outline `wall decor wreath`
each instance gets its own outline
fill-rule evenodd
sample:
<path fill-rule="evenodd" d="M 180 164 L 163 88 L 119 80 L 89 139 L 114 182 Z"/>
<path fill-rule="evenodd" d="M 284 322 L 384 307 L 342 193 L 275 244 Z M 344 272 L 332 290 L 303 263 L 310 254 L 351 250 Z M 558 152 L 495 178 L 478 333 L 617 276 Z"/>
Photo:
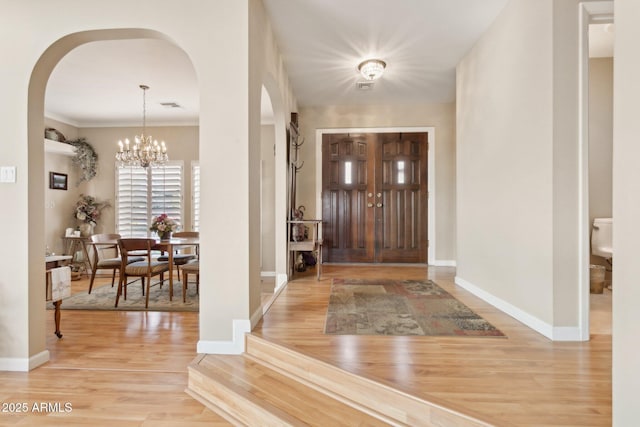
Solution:
<path fill-rule="evenodd" d="M 82 172 L 76 185 L 79 185 L 83 181 L 90 181 L 97 173 L 97 166 L 98 156 L 93 147 L 87 142 L 85 138 L 79 138 L 74 140 L 67 140 L 66 142 L 74 147 L 75 155 L 72 159 L 73 164 L 79 167 Z"/>

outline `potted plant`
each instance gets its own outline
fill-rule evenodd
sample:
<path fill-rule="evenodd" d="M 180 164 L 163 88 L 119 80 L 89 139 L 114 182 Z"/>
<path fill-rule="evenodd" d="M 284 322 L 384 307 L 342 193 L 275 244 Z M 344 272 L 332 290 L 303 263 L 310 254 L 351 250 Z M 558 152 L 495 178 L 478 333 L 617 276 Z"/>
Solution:
<path fill-rule="evenodd" d="M 81 194 L 79 199 L 76 204 L 74 211 L 74 217 L 80 222 L 79 227 L 82 237 L 88 237 L 93 233 L 93 229 L 101 215 L 102 210 L 111 205 L 108 201 L 98 202 L 96 198 L 92 196 Z"/>

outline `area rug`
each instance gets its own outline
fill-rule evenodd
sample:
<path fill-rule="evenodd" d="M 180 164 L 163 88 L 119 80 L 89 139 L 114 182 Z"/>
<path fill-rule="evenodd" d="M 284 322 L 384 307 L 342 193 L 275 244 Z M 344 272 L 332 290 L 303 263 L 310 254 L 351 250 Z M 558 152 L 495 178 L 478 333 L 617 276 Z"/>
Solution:
<path fill-rule="evenodd" d="M 397 280 L 381 279 L 333 279 L 325 326 L 325 334 L 346 335 L 388 335 L 506 337 L 503 333 L 432 281 Z"/>
<path fill-rule="evenodd" d="M 173 300 L 169 302 L 169 286 L 165 283 L 160 289 L 159 284 L 152 285 L 149 296 L 149 307 L 145 310 L 145 298 L 142 294 L 140 282 L 137 282 L 129 285 L 127 289 L 127 299 L 119 298 L 118 308 L 114 307 L 117 284 L 112 288 L 110 284 L 104 285 L 93 289 L 91 295 L 85 291 L 63 299 L 60 309 L 67 310 L 106 310 L 129 311 L 180 311 L 197 312 L 199 308 L 199 300 L 196 290 L 196 284 L 190 282 L 187 290 L 186 303 L 182 303 L 182 283 L 175 280 Z M 53 309 L 52 303 L 47 303 L 47 309 Z"/>

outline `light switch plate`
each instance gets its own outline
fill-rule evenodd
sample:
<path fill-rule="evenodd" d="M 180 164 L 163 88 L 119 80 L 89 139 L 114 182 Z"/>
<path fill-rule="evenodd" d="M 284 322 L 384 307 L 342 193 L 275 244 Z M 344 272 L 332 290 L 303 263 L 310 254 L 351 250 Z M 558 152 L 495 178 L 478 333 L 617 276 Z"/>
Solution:
<path fill-rule="evenodd" d="M 1 167 L 0 168 L 0 183 L 15 183 L 16 181 L 16 167 L 10 166 L 3 166 Z"/>

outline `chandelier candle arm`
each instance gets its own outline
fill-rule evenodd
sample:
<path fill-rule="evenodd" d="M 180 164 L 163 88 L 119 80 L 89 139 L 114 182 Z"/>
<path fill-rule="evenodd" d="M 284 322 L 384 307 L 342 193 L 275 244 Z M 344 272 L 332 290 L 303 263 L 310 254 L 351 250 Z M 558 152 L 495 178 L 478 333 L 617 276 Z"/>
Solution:
<path fill-rule="evenodd" d="M 121 139 L 118 142 L 118 151 L 115 156 L 119 166 L 140 166 L 146 168 L 150 166 L 156 166 L 165 164 L 168 160 L 167 148 L 164 140 L 159 143 L 150 136 L 146 136 L 146 91 L 150 88 L 145 85 L 139 85 L 143 92 L 143 112 L 142 131 L 140 135 L 136 135 L 132 147 L 129 139 L 126 138 L 124 144 Z"/>

